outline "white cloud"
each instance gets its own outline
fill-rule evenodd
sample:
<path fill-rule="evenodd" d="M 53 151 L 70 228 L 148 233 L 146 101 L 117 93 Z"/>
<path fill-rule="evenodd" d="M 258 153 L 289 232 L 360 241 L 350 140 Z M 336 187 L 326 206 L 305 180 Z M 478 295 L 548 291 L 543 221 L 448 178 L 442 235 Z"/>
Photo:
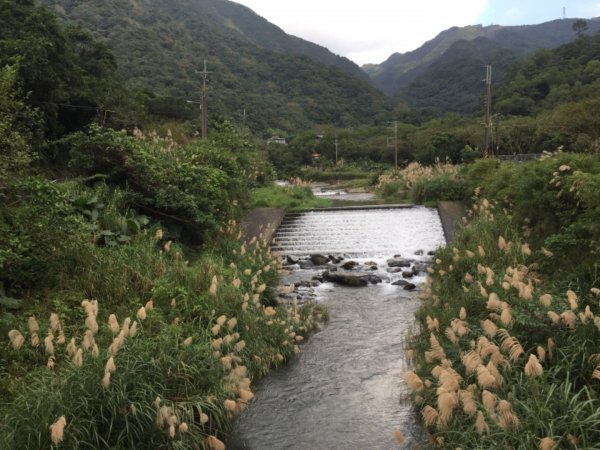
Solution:
<path fill-rule="evenodd" d="M 359 64 L 381 62 L 395 52 L 404 52 L 416 49 L 426 41 L 433 38 L 441 31 L 450 27 L 473 24 L 485 8 L 486 0 L 458 0 L 454 1 L 418 0 L 407 1 L 373 0 L 360 2 L 336 0 L 237 0 L 289 33 L 327 47 L 335 53 L 348 57 Z"/>

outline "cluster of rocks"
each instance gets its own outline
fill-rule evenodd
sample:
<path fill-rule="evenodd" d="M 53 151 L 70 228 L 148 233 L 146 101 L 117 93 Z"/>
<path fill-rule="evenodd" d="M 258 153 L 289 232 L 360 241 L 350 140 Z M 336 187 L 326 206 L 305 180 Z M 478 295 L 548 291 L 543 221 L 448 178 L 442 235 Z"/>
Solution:
<path fill-rule="evenodd" d="M 285 258 L 284 265 L 290 270 L 298 267 L 302 269 L 323 270 L 320 274 L 313 276 L 311 280 L 307 280 L 296 283 L 293 293 L 282 295 L 283 299 L 289 301 L 292 297 L 304 302 L 314 297 L 313 288 L 324 282 L 331 282 L 342 285 L 358 287 L 381 283 L 385 281 L 389 282 L 393 285 L 399 286 L 406 290 L 416 290 L 416 285 L 409 280 L 426 271 L 429 263 L 406 258 L 399 255 L 387 260 L 385 270 L 390 276 L 380 275 L 373 273 L 381 268 L 374 260 L 361 263 L 351 260 L 346 260 L 342 256 L 314 254 L 307 257 L 299 258 L 289 255 Z M 399 274 L 402 278 L 392 282 L 392 274 Z M 418 251 L 416 255 L 423 255 L 424 251 Z M 427 254 L 433 255 L 434 251 Z"/>

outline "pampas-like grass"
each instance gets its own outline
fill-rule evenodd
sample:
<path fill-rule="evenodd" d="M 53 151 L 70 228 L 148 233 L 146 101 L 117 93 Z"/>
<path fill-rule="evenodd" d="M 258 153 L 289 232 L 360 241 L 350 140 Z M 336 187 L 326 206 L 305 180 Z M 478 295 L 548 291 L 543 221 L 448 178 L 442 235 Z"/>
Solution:
<path fill-rule="evenodd" d="M 506 326 L 510 325 L 512 322 L 512 315 L 511 311 L 509 307 L 504 307 L 501 312 L 500 319 L 501 323 Z"/>
<path fill-rule="evenodd" d="M 143 306 L 139 308 L 136 314 L 137 318 L 141 321 L 147 320 L 146 319 L 147 317 L 146 308 Z"/>
<path fill-rule="evenodd" d="M 438 382 L 439 386 L 448 392 L 458 392 L 460 389 L 460 384 L 462 381 L 462 377 L 454 370 L 450 368 L 444 368 L 439 372 Z"/>
<path fill-rule="evenodd" d="M 482 395 L 482 402 L 484 406 L 484 407 L 488 413 L 492 414 L 494 413 L 497 402 L 497 398 L 494 394 L 487 390 L 483 390 Z"/>
<path fill-rule="evenodd" d="M 508 401 L 504 400 L 500 400 L 498 404 L 497 408 L 499 412 L 498 420 L 498 424 L 501 428 L 505 430 L 512 429 L 516 429 L 520 427 L 520 421 L 514 412 L 513 413 L 512 407 Z"/>
<path fill-rule="evenodd" d="M 498 238 L 498 248 L 501 250 L 505 250 L 507 245 L 506 246 L 506 241 L 504 237 L 500 235 Z"/>
<path fill-rule="evenodd" d="M 547 314 L 548 318 L 549 317 L 553 324 L 557 324 L 560 323 L 560 317 L 556 312 L 552 311 L 548 311 Z"/>
<path fill-rule="evenodd" d="M 540 296 L 539 300 L 542 305 L 546 307 L 548 307 L 551 305 L 552 297 L 550 294 L 544 294 Z"/>
<path fill-rule="evenodd" d="M 544 362 L 546 358 L 546 350 L 541 346 L 537 346 L 537 350 L 536 348 L 538 360 L 541 362 Z"/>
<path fill-rule="evenodd" d="M 453 319 L 451 322 L 451 327 L 454 332 L 460 337 L 467 335 L 469 330 L 468 329 L 465 321 L 458 319 Z"/>
<path fill-rule="evenodd" d="M 421 412 L 421 414 L 426 425 L 427 426 L 434 426 L 437 424 L 439 415 L 436 409 L 429 405 L 426 405 Z"/>
<path fill-rule="evenodd" d="M 115 314 L 110 314 L 108 320 L 108 325 L 111 332 L 114 335 L 118 334 L 120 330 L 120 327 L 117 318 Z"/>
<path fill-rule="evenodd" d="M 535 355 L 531 354 L 529 357 L 529 359 L 524 368 L 524 372 L 526 376 L 531 377 L 535 377 L 540 376 L 543 372 L 543 368 L 538 359 Z"/>
<path fill-rule="evenodd" d="M 415 392 L 420 392 L 424 389 L 424 385 L 422 380 L 421 379 L 415 372 L 411 371 L 407 371 L 404 375 L 404 377 L 410 389 Z"/>
<path fill-rule="evenodd" d="M 488 299 L 486 306 L 487 309 L 491 311 L 496 311 L 496 312 L 500 311 L 502 306 L 502 302 L 500 300 L 498 295 L 494 292 L 493 292 L 489 294 Z"/>
<path fill-rule="evenodd" d="M 73 364 L 77 367 L 81 367 L 83 363 L 83 353 L 81 348 L 78 348 L 73 358 Z"/>
<path fill-rule="evenodd" d="M 555 448 L 556 444 L 551 438 L 547 437 L 546 437 L 542 439 L 541 440 L 539 444 L 539 450 L 552 450 Z"/>
<path fill-rule="evenodd" d="M 482 411 L 478 411 L 477 414 L 476 423 L 475 421 L 476 430 L 479 435 L 488 434 L 489 432 L 489 426 L 485 420 L 484 416 Z"/>
<path fill-rule="evenodd" d="M 51 313 L 50 318 L 50 328 L 52 332 L 57 332 L 61 330 L 61 326 L 60 321 L 58 314 L 54 313 Z"/>
<path fill-rule="evenodd" d="M 226 399 L 224 402 L 224 406 L 227 411 L 231 413 L 232 413 L 236 411 L 236 402 L 230 399 Z"/>
<path fill-rule="evenodd" d="M 473 416 L 477 411 L 477 405 L 474 399 L 474 395 L 473 391 L 469 390 L 460 390 L 459 393 L 459 398 L 463 405 L 463 411 L 468 415 Z"/>
<path fill-rule="evenodd" d="M 429 331 L 439 331 L 439 322 L 437 318 L 433 319 L 429 316 L 427 316 L 426 319 L 427 326 Z"/>
<path fill-rule="evenodd" d="M 226 448 L 224 443 L 214 436 L 210 435 L 212 436 L 208 436 L 207 440 L 207 444 L 210 450 L 225 450 Z"/>
<path fill-rule="evenodd" d="M 110 386 L 111 372 L 105 372 L 101 383 L 103 387 L 103 388 L 107 389 Z"/>
<path fill-rule="evenodd" d="M 497 387 L 501 387 L 504 381 L 504 380 L 499 371 L 497 367 L 493 361 L 489 361 L 486 367 L 489 373 L 493 376 L 496 381 L 496 383 Z"/>
<path fill-rule="evenodd" d="M 518 360 L 524 353 L 523 348 L 520 343 L 516 337 L 510 336 L 506 330 L 499 330 L 498 334 L 500 335 L 501 341 L 501 348 L 509 354 L 509 358 L 514 362 Z"/>
<path fill-rule="evenodd" d="M 567 296 L 567 301 L 569 304 L 570 309 L 573 311 L 577 309 L 578 307 L 578 299 L 576 293 L 571 290 L 568 290 L 566 294 Z"/>
<path fill-rule="evenodd" d="M 493 375 L 489 371 L 485 366 L 481 365 L 477 369 L 477 381 L 479 386 L 485 389 L 490 388 L 494 388 L 498 387 L 497 381 Z"/>
<path fill-rule="evenodd" d="M 25 341 L 24 337 L 18 330 L 14 329 L 9 331 L 8 335 L 11 342 L 11 344 L 15 350 L 19 350 L 23 345 Z"/>
<path fill-rule="evenodd" d="M 577 316 L 571 311 L 563 311 L 565 312 L 561 313 L 560 317 L 565 324 L 570 328 L 575 329 L 577 321 Z"/>
<path fill-rule="evenodd" d="M 491 338 L 495 337 L 496 334 L 498 330 L 498 326 L 495 323 L 488 319 L 485 319 L 487 320 L 481 322 L 481 324 L 482 328 L 487 336 Z"/>
<path fill-rule="evenodd" d="M 460 340 L 460 339 L 456 334 L 452 328 L 446 328 L 445 333 L 445 335 L 450 341 L 451 342 L 456 345 Z"/>
<path fill-rule="evenodd" d="M 67 423 L 65 416 L 62 416 L 54 422 L 50 427 L 51 439 L 54 444 L 59 444 L 63 441 L 64 437 L 64 429 Z"/>
<path fill-rule="evenodd" d="M 456 392 L 443 391 L 439 393 L 437 400 L 438 406 L 438 425 L 442 427 L 446 426 L 452 418 L 454 409 L 459 405 L 459 399 Z"/>
<path fill-rule="evenodd" d="M 469 351 L 461 355 L 461 360 L 465 368 L 465 373 L 468 375 L 476 372 L 479 366 L 483 365 L 483 361 L 480 355 L 474 351 Z"/>

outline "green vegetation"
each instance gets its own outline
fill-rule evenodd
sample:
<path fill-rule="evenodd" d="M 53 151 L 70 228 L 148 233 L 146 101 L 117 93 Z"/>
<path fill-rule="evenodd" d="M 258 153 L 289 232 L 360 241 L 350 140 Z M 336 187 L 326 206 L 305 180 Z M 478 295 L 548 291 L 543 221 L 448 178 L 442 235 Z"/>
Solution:
<path fill-rule="evenodd" d="M 111 53 L 80 30 L 62 28 L 50 14 L 28 2 L 2 2 L 8 27 L 3 27 L 0 46 L 15 52 L 5 53 L 0 70 L 0 262 L 0 334 L 5 337 L 0 356 L 0 447 L 8 449 L 53 448 L 220 448 L 227 439 L 233 419 L 252 399 L 252 382 L 299 351 L 296 344 L 324 317 L 318 307 L 276 306 L 273 289 L 278 279 L 279 262 L 262 241 L 242 241 L 236 222 L 249 204 L 251 190 L 272 181 L 273 174 L 263 151 L 242 137 L 225 121 L 211 128 L 210 142 L 193 139 L 194 127 L 178 126 L 176 141 L 168 130 L 164 135 L 132 129 L 129 133 L 101 126 L 105 116 L 81 115 L 74 121 L 65 113 L 72 105 L 87 102 L 93 109 L 106 106 L 98 96 L 112 79 L 112 71 L 92 70 L 88 64 L 104 62 L 92 48 L 112 62 Z M 65 79 L 72 85 L 62 85 L 60 71 L 69 69 L 82 77 Z M 37 75 L 26 69 L 36 63 Z M 35 49 L 53 52 L 37 56 Z M 47 58 L 47 67 L 36 57 Z"/>
<path fill-rule="evenodd" d="M 600 328 L 598 261 L 600 238 L 597 225 L 600 212 L 600 162 L 594 156 L 558 153 L 541 160 L 524 163 L 500 163 L 494 160 L 480 161 L 459 172 L 470 193 L 476 192 L 470 223 L 462 229 L 451 244 L 437 252 L 429 281 L 423 292 L 423 304 L 417 314 L 422 330 L 411 342 L 415 371 L 407 373 L 406 378 L 432 440 L 442 448 L 547 448 L 594 447 L 600 438 L 600 358 L 598 351 Z M 424 177 L 422 183 L 432 182 Z"/>
<path fill-rule="evenodd" d="M 283 208 L 289 211 L 295 211 L 316 208 L 330 207 L 333 201 L 316 197 L 309 186 L 270 186 L 259 188 L 253 191 L 252 202 L 252 207 L 272 207 Z"/>
<path fill-rule="evenodd" d="M 200 83 L 196 70 L 201 70 L 205 59 L 210 75 L 208 101 L 210 116 L 244 125 L 257 135 L 288 133 L 317 124 L 357 125 L 367 116 L 376 119 L 389 109 L 389 99 L 369 85 L 366 75 L 351 61 L 333 54 L 324 48 L 289 35 L 243 6 L 229 2 L 206 0 L 201 2 L 145 0 L 102 3 L 65 0 L 44 0 L 43 4 L 51 8 L 67 23 L 80 25 L 107 44 L 114 53 L 121 75 L 136 90 L 135 101 L 145 107 L 147 116 L 163 119 L 190 120 L 198 115 L 196 105 L 185 102 L 198 100 Z M 118 104 L 113 109 L 117 118 L 129 114 L 129 108 Z M 243 120 L 243 110 L 248 113 Z"/>
<path fill-rule="evenodd" d="M 584 24 L 578 22 L 574 43 L 540 52 L 510 68 L 511 55 L 482 40 L 456 45 L 444 64 L 433 62 L 410 102 L 432 108 L 414 109 L 399 99 L 394 110 L 391 101 L 369 87 L 352 63 L 283 33 L 234 3 L 208 0 L 194 5 L 146 0 L 130 3 L 45 1 L 69 26 L 31 0 L 0 3 L 0 232 L 0 335 L 6 336 L 0 356 L 0 447 L 10 449 L 49 448 L 223 448 L 233 419 L 252 399 L 252 382 L 299 351 L 297 345 L 325 314 L 317 307 L 276 306 L 275 299 L 279 262 L 262 241 L 243 241 L 236 223 L 250 206 L 278 206 L 293 210 L 329 205 L 304 186 L 281 188 L 269 186 L 276 176 L 375 185 L 385 199 L 423 203 L 477 197 L 471 223 L 461 231 L 453 248 L 440 249 L 418 318 L 424 331 L 413 339 L 416 371 L 407 377 L 433 440 L 443 448 L 592 447 L 600 440 L 598 281 L 600 186 L 598 91 L 600 35 L 586 36 Z M 477 58 L 481 48 L 492 49 L 504 66 L 504 83 L 495 90 L 495 103 L 502 114 L 493 147 L 511 155 L 565 149 L 528 164 L 479 159 L 483 131 L 478 118 L 443 112 L 474 108 L 477 92 L 463 98 L 460 89 L 432 89 L 458 62 Z M 199 86 L 195 71 L 206 56 L 211 71 L 209 140 L 198 141 L 197 108 L 185 102 Z M 258 144 L 258 135 L 286 134 L 289 146 Z M 425 97 L 442 90 L 449 95 L 430 105 Z M 454 81 L 473 86 L 465 72 L 456 71 Z M 402 170 L 385 172 L 395 162 L 396 150 Z"/>

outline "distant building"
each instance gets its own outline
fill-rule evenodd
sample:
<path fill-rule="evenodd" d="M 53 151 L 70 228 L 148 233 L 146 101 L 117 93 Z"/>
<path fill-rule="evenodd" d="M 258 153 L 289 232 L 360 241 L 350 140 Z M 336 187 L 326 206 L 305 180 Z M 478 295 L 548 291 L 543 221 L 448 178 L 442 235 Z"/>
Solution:
<path fill-rule="evenodd" d="M 275 136 L 273 136 L 268 139 L 267 140 L 267 144 L 274 144 L 287 145 L 286 139 L 283 137 Z"/>

